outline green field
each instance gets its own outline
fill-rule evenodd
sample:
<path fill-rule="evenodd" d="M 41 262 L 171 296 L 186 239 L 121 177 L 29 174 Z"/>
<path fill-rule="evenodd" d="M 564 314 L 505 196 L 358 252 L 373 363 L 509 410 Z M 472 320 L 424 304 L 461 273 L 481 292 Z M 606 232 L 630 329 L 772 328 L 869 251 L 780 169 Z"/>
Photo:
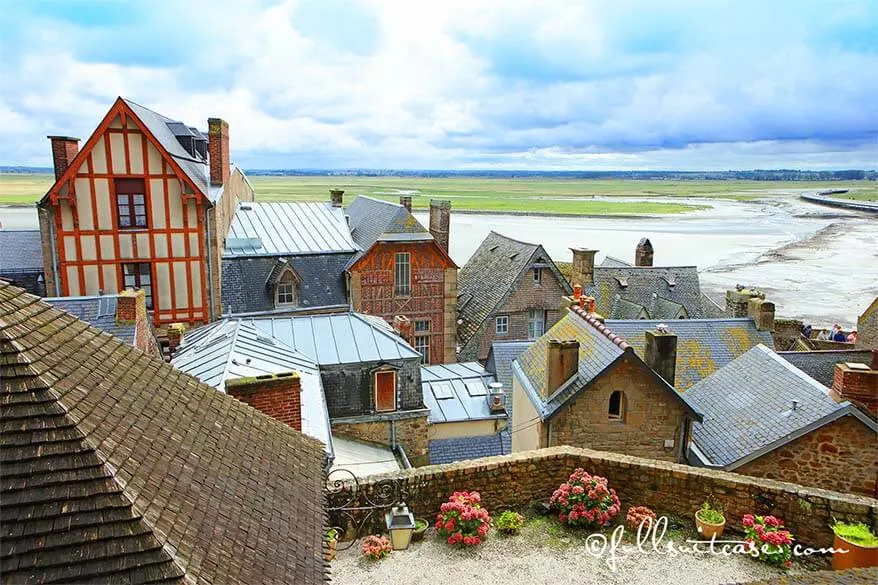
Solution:
<path fill-rule="evenodd" d="M 251 180 L 260 201 L 327 200 L 329 189 L 337 187 L 345 190 L 347 200 L 360 193 L 397 202 L 400 194 L 412 194 L 414 209 L 427 209 L 430 198 L 451 199 L 454 210 L 487 211 L 517 213 L 595 215 L 649 215 L 682 213 L 700 209 L 704 206 L 675 202 L 674 198 L 692 197 L 749 200 L 802 190 L 814 191 L 847 188 L 852 191 L 841 197 L 878 201 L 878 183 L 862 181 L 821 183 L 815 182 L 698 181 L 581 180 L 527 178 L 523 179 L 382 177 L 339 176 L 329 177 L 298 177 L 252 176 Z M 31 204 L 46 192 L 52 182 L 52 175 L 0 174 L 0 204 Z M 600 196 L 654 199 L 650 201 L 608 201 L 594 198 Z"/>

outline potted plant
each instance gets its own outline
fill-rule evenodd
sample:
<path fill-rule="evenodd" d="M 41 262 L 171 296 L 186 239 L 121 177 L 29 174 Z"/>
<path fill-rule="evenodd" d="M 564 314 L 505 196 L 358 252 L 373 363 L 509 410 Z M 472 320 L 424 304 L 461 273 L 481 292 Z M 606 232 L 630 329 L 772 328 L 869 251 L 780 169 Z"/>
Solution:
<path fill-rule="evenodd" d="M 476 491 L 470 492 L 463 491 L 453 493 L 448 502 L 443 503 L 440 507 L 440 512 L 437 516 L 435 526 L 438 537 L 445 540 L 449 545 L 459 547 L 466 547 L 479 545 L 485 538 L 490 526 L 490 517 L 488 511 L 481 506 L 480 494 Z"/>
<path fill-rule="evenodd" d="M 593 476 L 581 468 L 577 468 L 569 477 L 567 481 L 559 486 L 553 493 L 550 499 L 550 504 L 554 510 L 559 510 L 558 518 L 560 522 L 569 526 L 579 526 L 589 528 L 599 528 L 608 526 L 619 512 L 621 505 L 615 490 L 608 487 L 607 479 L 599 476 Z"/>
<path fill-rule="evenodd" d="M 328 528 L 325 535 L 327 543 L 327 548 L 325 552 L 325 560 L 328 562 L 334 560 L 336 556 L 336 546 L 338 538 L 338 534 L 335 528 Z"/>
<path fill-rule="evenodd" d="M 420 541 L 423 539 L 428 526 L 428 521 L 424 519 L 417 518 L 415 521 L 415 527 L 412 536 L 412 541 Z"/>
<path fill-rule="evenodd" d="M 507 510 L 499 515 L 496 520 L 496 526 L 499 532 L 509 535 L 517 534 L 523 526 L 524 522 L 524 517 L 520 514 L 511 510 Z"/>
<path fill-rule="evenodd" d="M 641 525 L 644 525 L 644 530 L 646 530 L 653 524 L 655 524 L 657 517 L 654 511 L 645 506 L 633 506 L 628 509 L 626 516 L 626 525 L 632 532 L 637 533 Z M 643 524 L 650 521 L 649 525 Z"/>
<path fill-rule="evenodd" d="M 792 551 L 793 535 L 785 528 L 781 519 L 772 515 L 762 516 L 745 514 L 742 519 L 748 551 L 750 555 L 761 561 L 789 569 L 792 565 Z"/>
<path fill-rule="evenodd" d="M 700 509 L 695 514 L 696 525 L 699 536 L 705 540 L 709 540 L 720 537 L 723 533 L 725 525 L 725 518 L 720 507 L 712 507 L 708 501 L 705 501 Z"/>
<path fill-rule="evenodd" d="M 391 544 L 387 537 L 376 535 L 370 535 L 365 538 L 361 545 L 361 551 L 364 557 L 374 561 L 380 560 L 390 555 L 393 549 Z"/>
<path fill-rule="evenodd" d="M 854 523 L 836 522 L 832 527 L 835 536 L 833 547 L 836 551 L 845 550 L 849 552 L 834 552 L 832 558 L 832 566 L 836 571 L 851 568 L 874 567 L 878 566 L 878 537 L 872 533 L 868 526 L 862 523 Z"/>

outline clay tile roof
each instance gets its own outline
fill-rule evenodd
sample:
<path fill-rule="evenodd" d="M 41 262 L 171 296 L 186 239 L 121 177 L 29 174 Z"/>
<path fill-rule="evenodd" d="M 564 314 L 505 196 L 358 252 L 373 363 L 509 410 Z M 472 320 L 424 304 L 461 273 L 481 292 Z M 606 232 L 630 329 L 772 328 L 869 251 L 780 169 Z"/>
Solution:
<path fill-rule="evenodd" d="M 324 582 L 322 445 L 238 401 L 7 283 L 0 282 L 0 452 L 3 464 L 0 486 L 3 539 L 0 551 L 4 582 L 220 583 L 243 584 Z"/>

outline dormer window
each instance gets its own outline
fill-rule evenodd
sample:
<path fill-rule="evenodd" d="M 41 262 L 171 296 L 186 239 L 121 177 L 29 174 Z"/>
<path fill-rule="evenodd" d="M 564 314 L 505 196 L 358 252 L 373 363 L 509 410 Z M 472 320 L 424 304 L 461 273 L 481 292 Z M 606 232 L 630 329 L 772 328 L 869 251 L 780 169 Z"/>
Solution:
<path fill-rule="evenodd" d="M 278 306 L 285 305 L 297 305 L 296 284 L 296 279 L 291 271 L 287 271 L 283 273 L 278 282 L 276 292 L 276 303 Z"/>
<path fill-rule="evenodd" d="M 267 280 L 266 285 L 269 292 L 274 298 L 274 303 L 277 308 L 298 306 L 299 302 L 298 296 L 300 279 L 298 275 L 286 259 L 280 258 L 277 262 Z"/>

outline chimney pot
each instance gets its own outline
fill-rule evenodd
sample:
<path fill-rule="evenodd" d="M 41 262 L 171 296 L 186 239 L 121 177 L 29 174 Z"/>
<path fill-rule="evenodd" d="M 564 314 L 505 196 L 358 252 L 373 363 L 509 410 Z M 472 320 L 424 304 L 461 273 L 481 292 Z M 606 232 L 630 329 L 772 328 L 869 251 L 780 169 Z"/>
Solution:
<path fill-rule="evenodd" d="M 79 151 L 79 138 L 63 136 L 46 136 L 51 142 L 55 180 L 59 180 Z"/>
<path fill-rule="evenodd" d="M 573 286 L 573 299 L 577 301 L 579 301 L 580 298 L 582 294 L 582 286 L 578 284 L 577 284 Z"/>
<path fill-rule="evenodd" d="M 210 184 L 216 186 L 221 186 L 228 182 L 230 174 L 229 129 L 228 123 L 220 118 L 208 118 L 208 141 L 210 176 Z"/>
<path fill-rule="evenodd" d="M 670 385 L 675 386 L 675 374 L 677 347 L 677 336 L 665 326 L 665 330 L 645 331 L 646 342 L 644 362 Z"/>
<path fill-rule="evenodd" d="M 400 205 L 404 206 L 410 213 L 412 210 L 412 197 L 407 195 L 403 195 L 405 196 L 400 196 Z"/>
<path fill-rule="evenodd" d="M 405 341 L 411 345 L 413 343 L 412 328 L 412 323 L 410 319 L 403 315 L 395 315 L 393 320 L 394 322 L 394 328 Z"/>
<path fill-rule="evenodd" d="M 429 220 L 429 231 L 441 248 L 447 253 L 449 249 L 451 201 L 447 200 L 437 200 L 431 199 L 430 203 Z"/>
<path fill-rule="evenodd" d="M 339 208 L 343 207 L 343 200 L 344 190 L 340 189 L 330 189 L 330 195 L 331 203 L 332 207 Z"/>

